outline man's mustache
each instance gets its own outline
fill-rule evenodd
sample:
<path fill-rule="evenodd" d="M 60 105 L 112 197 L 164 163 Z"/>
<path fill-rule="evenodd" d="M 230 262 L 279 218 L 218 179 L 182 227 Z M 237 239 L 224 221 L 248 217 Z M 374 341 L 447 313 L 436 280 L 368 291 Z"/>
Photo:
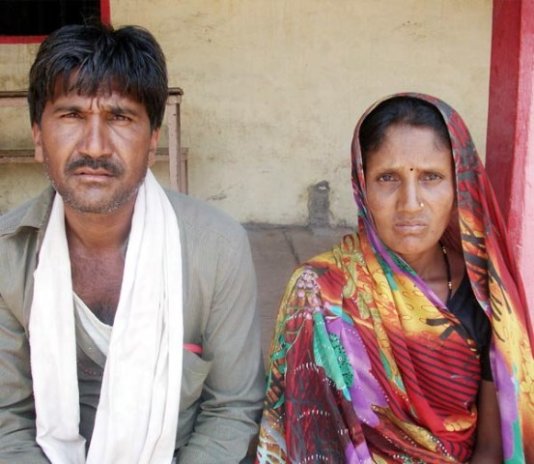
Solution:
<path fill-rule="evenodd" d="M 107 158 L 93 158 L 88 156 L 84 156 L 70 162 L 66 165 L 65 170 L 66 174 L 71 174 L 77 169 L 85 167 L 96 170 L 97 169 L 102 169 L 108 172 L 114 176 L 118 176 L 122 174 L 124 170 L 121 166 L 113 162 Z"/>

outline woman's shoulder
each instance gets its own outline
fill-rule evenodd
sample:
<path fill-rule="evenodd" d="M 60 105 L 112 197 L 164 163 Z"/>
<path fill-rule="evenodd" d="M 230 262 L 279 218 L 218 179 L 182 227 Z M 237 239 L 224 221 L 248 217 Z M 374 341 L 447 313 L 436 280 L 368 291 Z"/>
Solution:
<path fill-rule="evenodd" d="M 340 242 L 331 249 L 315 256 L 298 266 L 294 271 L 289 281 L 286 293 L 291 292 L 297 296 L 308 296 L 315 295 L 325 298 L 332 299 L 337 301 L 341 297 L 344 287 L 353 274 L 352 269 L 354 260 L 359 258 L 359 242 L 356 234 L 350 234 L 343 237 Z"/>
<path fill-rule="evenodd" d="M 293 273 L 293 278 L 298 278 L 303 275 L 307 275 L 311 273 L 322 275 L 327 272 L 335 272 L 341 270 L 344 266 L 343 264 L 349 256 L 353 255 L 355 250 L 359 250 L 359 242 L 357 234 L 349 234 L 342 237 L 340 241 L 330 249 L 320 253 L 311 258 L 306 260 L 296 267 Z"/>
<path fill-rule="evenodd" d="M 332 248 L 304 261 L 298 269 L 306 267 L 315 267 L 319 268 L 326 267 L 330 268 L 335 265 L 337 267 L 342 268 L 345 261 L 352 259 L 357 255 L 361 255 L 360 241 L 357 233 L 351 233 L 343 236 L 341 238 Z"/>

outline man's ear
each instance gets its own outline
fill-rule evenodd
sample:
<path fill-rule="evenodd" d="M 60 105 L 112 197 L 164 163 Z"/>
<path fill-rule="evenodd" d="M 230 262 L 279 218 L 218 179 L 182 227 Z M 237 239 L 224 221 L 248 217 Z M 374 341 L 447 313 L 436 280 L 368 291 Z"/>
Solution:
<path fill-rule="evenodd" d="M 32 128 L 32 135 L 34 146 L 34 157 L 37 162 L 42 163 L 44 162 L 44 158 L 42 144 L 42 135 L 40 127 L 38 123 L 33 123 Z"/>
<path fill-rule="evenodd" d="M 149 167 L 153 166 L 156 160 L 156 156 L 159 138 L 160 136 L 160 128 L 156 129 L 154 129 L 151 134 L 149 149 L 148 158 L 148 165 Z"/>

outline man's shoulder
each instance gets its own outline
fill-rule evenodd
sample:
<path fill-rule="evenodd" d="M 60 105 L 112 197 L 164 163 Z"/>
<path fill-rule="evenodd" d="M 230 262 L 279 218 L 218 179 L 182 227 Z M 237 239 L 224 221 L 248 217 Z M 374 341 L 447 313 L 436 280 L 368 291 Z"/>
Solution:
<path fill-rule="evenodd" d="M 14 234 L 23 227 L 30 227 L 38 229 L 45 223 L 49 211 L 53 196 L 53 190 L 47 189 L 38 196 L 29 200 L 0 216 L 0 237 Z"/>
<path fill-rule="evenodd" d="M 242 239 L 247 234 L 241 224 L 224 212 L 209 204 L 202 200 L 172 191 L 165 190 L 172 206 L 176 213 L 180 225 L 184 228 L 187 234 L 193 234 L 197 237 L 203 237 L 210 236 L 221 239 L 229 243 Z"/>

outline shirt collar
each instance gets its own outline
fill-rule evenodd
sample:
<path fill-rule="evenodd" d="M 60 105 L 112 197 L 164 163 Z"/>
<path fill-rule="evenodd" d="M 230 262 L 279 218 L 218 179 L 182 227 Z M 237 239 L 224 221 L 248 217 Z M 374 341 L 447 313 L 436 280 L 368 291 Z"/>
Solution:
<path fill-rule="evenodd" d="M 27 227 L 31 228 L 40 229 L 44 227 L 47 222 L 55 193 L 53 188 L 50 186 L 37 197 L 10 211 L 0 217 L 0 236 L 10 235 L 14 234 Z"/>

